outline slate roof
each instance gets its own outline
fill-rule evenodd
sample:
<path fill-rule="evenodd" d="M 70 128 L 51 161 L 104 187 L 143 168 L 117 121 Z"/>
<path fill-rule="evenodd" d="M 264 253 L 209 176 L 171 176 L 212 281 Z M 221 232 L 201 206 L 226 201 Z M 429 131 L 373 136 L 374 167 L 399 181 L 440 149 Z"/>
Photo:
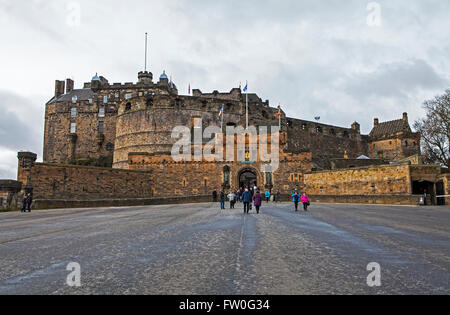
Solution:
<path fill-rule="evenodd" d="M 371 134 L 370 132 L 370 137 L 374 139 L 381 138 L 394 135 L 401 132 L 405 132 L 410 133 L 412 132 L 408 122 L 402 119 L 398 120 L 397 120 L 381 123 L 380 123 L 372 129 Z"/>
<path fill-rule="evenodd" d="M 54 97 L 49 103 L 60 102 L 71 102 L 73 97 L 76 96 L 78 97 L 78 101 L 88 101 L 88 100 L 93 98 L 94 94 L 94 92 L 90 89 L 76 89 L 66 94 L 64 94 L 55 99 Z"/>

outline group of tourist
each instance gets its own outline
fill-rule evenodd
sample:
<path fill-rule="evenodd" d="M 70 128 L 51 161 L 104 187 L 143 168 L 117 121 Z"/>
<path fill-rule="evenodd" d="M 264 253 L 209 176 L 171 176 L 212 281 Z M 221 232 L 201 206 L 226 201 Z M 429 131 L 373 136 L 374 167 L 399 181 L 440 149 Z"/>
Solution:
<path fill-rule="evenodd" d="M 237 202 L 243 203 L 244 207 L 244 213 L 247 214 L 251 211 L 254 204 L 257 214 L 260 214 L 260 209 L 264 199 L 268 204 L 272 200 L 276 203 L 281 202 L 281 193 L 278 191 L 273 197 L 270 191 L 266 191 L 263 196 L 260 191 L 257 187 L 251 188 L 244 187 L 239 191 L 230 191 L 227 195 L 223 189 L 218 195 L 217 191 L 213 191 L 213 198 L 214 202 L 220 201 L 221 210 L 225 210 L 226 199 L 228 199 L 230 204 L 230 209 L 234 209 Z M 308 211 L 310 204 L 309 196 L 304 192 L 301 196 L 296 189 L 292 195 L 292 200 L 295 206 L 295 212 L 298 212 L 298 208 L 300 203 L 302 203 L 304 211 Z"/>

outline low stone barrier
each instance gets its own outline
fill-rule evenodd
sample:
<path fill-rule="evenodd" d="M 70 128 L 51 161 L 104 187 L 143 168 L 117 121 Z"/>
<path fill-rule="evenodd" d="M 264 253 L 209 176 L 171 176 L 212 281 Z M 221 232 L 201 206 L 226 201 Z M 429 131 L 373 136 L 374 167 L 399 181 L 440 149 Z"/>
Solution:
<path fill-rule="evenodd" d="M 86 208 L 109 207 L 145 206 L 152 205 L 188 204 L 191 203 L 201 203 L 212 202 L 212 196 L 191 196 L 189 197 L 154 198 L 144 199 L 128 199 L 84 200 L 50 200 L 36 199 L 33 203 L 33 209 L 37 210 L 54 209 L 77 208 Z"/>

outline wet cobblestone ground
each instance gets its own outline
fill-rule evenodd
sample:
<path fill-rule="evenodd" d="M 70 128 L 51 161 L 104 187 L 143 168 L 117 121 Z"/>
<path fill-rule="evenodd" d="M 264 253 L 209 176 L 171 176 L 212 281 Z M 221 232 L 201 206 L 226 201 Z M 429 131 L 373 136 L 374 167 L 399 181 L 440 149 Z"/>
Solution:
<path fill-rule="evenodd" d="M 294 213 L 291 204 L 264 205 L 261 214 L 244 215 L 239 204 L 236 210 L 219 211 L 217 204 L 180 205 L 120 208 L 57 210 L 34 212 L 30 214 L 0 213 L 0 294 L 241 294 L 245 295 L 280 294 L 450 294 L 450 207 L 430 208 L 386 206 L 314 204 L 309 212 Z M 67 265 L 72 262 L 81 264 L 81 288 L 72 288 L 66 285 Z M 373 261 L 381 265 L 381 287 L 371 288 L 367 285 L 367 265 Z"/>

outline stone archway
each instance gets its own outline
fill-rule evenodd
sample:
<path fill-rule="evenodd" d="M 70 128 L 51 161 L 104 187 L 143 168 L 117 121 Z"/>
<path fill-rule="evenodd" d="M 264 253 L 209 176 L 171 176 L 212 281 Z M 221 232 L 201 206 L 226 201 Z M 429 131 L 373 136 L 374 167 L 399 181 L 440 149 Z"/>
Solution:
<path fill-rule="evenodd" d="M 238 186 L 239 188 L 248 187 L 254 187 L 254 186 L 258 187 L 258 173 L 255 169 L 248 167 L 250 168 L 245 168 L 239 171 L 237 176 L 238 182 Z"/>

